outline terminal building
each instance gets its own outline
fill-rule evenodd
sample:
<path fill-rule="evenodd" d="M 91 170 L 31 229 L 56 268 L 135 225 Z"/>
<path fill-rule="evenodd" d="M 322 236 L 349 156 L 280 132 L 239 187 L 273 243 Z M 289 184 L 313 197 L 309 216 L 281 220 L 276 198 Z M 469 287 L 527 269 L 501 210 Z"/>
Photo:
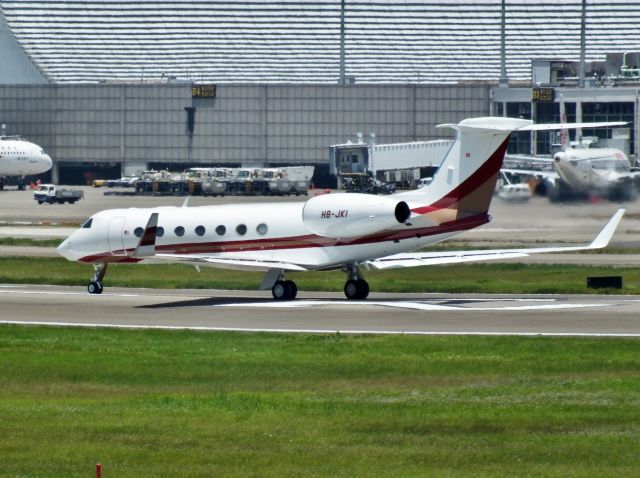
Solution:
<path fill-rule="evenodd" d="M 629 152 L 637 157 L 638 71 L 637 55 L 624 52 L 640 52 L 640 4 L 610 0 L 588 0 L 585 15 L 585 63 L 591 67 L 585 89 L 572 83 L 581 54 L 582 1 L 506 0 L 435 2 L 339 0 L 265 2 L 219 1 L 213 9 L 210 2 L 88 0 L 84 1 L 5 1 L 0 4 L 0 122 L 3 134 L 24 136 L 44 147 L 53 159 L 52 181 L 78 185 L 95 178 L 112 178 L 154 168 L 179 170 L 194 166 L 253 166 L 316 165 L 317 185 L 331 185 L 329 148 L 356 136 L 374 133 L 378 144 L 430 141 L 444 137 L 435 125 L 490 114 L 531 118 L 539 122 L 559 120 L 558 100 L 562 94 L 570 120 L 582 116 L 583 121 L 605 119 L 630 121 L 629 128 L 612 141 L 628 136 Z M 509 151 L 546 154 L 550 138 L 516 134 Z M 594 134 L 614 136 L 606 130 Z M 547 95 L 540 101 L 540 87 Z"/>

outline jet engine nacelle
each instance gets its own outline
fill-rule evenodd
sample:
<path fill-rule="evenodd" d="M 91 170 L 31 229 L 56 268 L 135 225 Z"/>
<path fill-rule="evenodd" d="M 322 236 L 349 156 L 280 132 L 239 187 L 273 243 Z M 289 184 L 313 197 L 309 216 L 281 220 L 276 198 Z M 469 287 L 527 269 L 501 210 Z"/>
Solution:
<path fill-rule="evenodd" d="M 349 193 L 339 193 L 316 196 L 307 201 L 302 212 L 303 222 L 309 231 L 320 236 L 339 238 L 362 236 L 394 227 L 407 221 L 412 214 L 406 202 L 367 194 Z"/>

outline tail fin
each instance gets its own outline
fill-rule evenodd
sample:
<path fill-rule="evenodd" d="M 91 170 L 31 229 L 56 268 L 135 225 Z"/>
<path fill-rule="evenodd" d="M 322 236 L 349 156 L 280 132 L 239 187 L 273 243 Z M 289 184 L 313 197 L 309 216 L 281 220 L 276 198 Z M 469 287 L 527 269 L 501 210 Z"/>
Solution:
<path fill-rule="evenodd" d="M 565 128 L 560 130 L 559 135 L 559 139 L 561 151 L 566 151 L 569 147 L 569 139 L 568 130 Z M 562 93 L 559 96 L 559 102 L 560 124 L 566 124 L 567 122 L 566 110 L 564 101 Z"/>
<path fill-rule="evenodd" d="M 564 123 L 560 124 L 533 124 L 530 120 L 502 117 L 484 117 L 464 120 L 457 124 L 438 125 L 441 127 L 449 127 L 457 130 L 457 138 L 448 152 L 429 186 L 412 192 L 412 198 L 419 198 L 420 203 L 428 205 L 412 208 L 412 213 L 423 214 L 440 212 L 431 216 L 438 223 L 479 215 L 486 215 L 488 211 L 510 136 L 513 131 L 545 131 L 588 127 L 593 128 L 619 126 L 628 124 L 623 122 Z"/>
<path fill-rule="evenodd" d="M 445 157 L 432 182 L 424 191 L 435 201 L 430 206 L 413 211 L 420 213 L 444 208 L 457 210 L 456 218 L 485 213 L 488 211 L 511 132 L 525 126 L 531 125 L 531 121 L 511 118 L 487 117 L 462 120 L 459 124 L 438 125 L 441 127 L 449 127 L 457 130 L 457 138 Z"/>

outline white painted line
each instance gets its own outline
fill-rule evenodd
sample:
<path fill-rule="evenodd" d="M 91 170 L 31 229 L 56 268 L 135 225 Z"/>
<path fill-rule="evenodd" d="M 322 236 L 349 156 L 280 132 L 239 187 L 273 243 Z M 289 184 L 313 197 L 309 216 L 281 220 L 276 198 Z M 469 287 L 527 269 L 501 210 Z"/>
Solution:
<path fill-rule="evenodd" d="M 12 321 L 0 320 L 0 324 L 13 325 L 95 328 L 109 328 L 139 330 L 183 330 L 229 332 L 274 333 L 301 333 L 324 334 L 338 334 L 361 335 L 365 334 L 378 335 L 414 335 L 437 336 L 515 336 L 582 337 L 640 338 L 640 333 L 583 333 L 561 332 L 521 332 L 469 331 L 433 331 L 393 330 L 355 330 L 321 329 L 251 328 L 229 327 L 183 326 L 144 325 L 124 324 L 80 323 L 29 321 Z"/>
<path fill-rule="evenodd" d="M 69 296 L 80 295 L 90 297 L 111 297 L 115 296 L 120 297 L 139 297 L 143 294 L 116 293 L 94 294 L 90 294 L 87 292 L 76 292 L 54 291 L 32 290 L 33 291 L 23 290 L 16 290 L 14 289 L 4 290 L 0 287 L 0 293 L 16 294 L 35 295 L 64 295 Z"/>
<path fill-rule="evenodd" d="M 208 306 L 207 307 L 273 308 L 297 308 L 327 305 L 354 306 L 360 307 L 367 306 L 376 306 L 405 309 L 430 311 L 523 311 L 569 309 L 579 308 L 602 307 L 609 307 L 613 305 L 608 303 L 588 304 L 581 303 L 573 304 L 562 303 L 531 305 L 514 306 L 492 307 L 477 307 L 431 304 L 432 303 L 409 301 L 396 302 L 380 301 L 358 301 L 338 300 L 334 301 L 326 300 L 298 300 L 279 302 L 275 301 L 263 302 L 241 303 L 230 303 Z M 502 301 L 518 302 L 518 300 L 503 299 Z M 490 302 L 493 300 L 488 299 L 483 301 Z M 475 301 L 473 298 L 469 301 Z M 534 300 L 527 301 L 538 302 Z"/>

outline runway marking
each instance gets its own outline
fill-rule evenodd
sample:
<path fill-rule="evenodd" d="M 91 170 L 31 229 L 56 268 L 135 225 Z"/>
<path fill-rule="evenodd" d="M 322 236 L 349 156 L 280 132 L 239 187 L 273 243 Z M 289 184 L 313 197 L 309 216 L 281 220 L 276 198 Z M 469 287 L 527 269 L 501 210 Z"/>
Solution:
<path fill-rule="evenodd" d="M 320 299 L 285 301 L 264 300 L 258 299 L 254 302 L 243 302 L 208 305 L 203 307 L 271 308 L 307 308 L 317 306 L 375 307 L 386 307 L 400 309 L 428 311 L 521 311 L 554 310 L 588 308 L 611 307 L 619 304 L 603 303 L 558 303 L 556 298 L 522 298 L 518 297 L 508 298 L 475 298 L 471 297 L 466 299 L 433 297 L 420 300 L 398 301 L 352 301 L 345 299 L 324 300 Z M 158 297 L 158 294 L 117 293 L 116 292 L 97 295 L 79 291 L 16 290 L 21 285 L 0 285 L 0 293 L 11 294 L 41 295 L 80 296 L 90 297 L 92 301 L 99 298 L 118 297 Z M 518 302 L 537 303 L 533 305 L 511 305 L 486 307 L 478 306 L 445 305 L 434 303 L 439 301 L 450 302 Z M 638 302 L 630 299 L 620 299 L 624 302 Z M 206 295 L 198 295 L 199 298 L 206 298 Z M 539 302 L 548 302 L 543 304 Z"/>
<path fill-rule="evenodd" d="M 374 306 L 429 311 L 522 311 L 568 309 L 580 308 L 609 307 L 613 305 L 608 303 L 589 304 L 579 303 L 575 304 L 559 303 L 533 305 L 490 307 L 473 307 L 449 305 L 444 305 L 413 301 L 392 302 L 388 301 L 377 301 L 319 300 L 297 300 L 286 302 L 276 302 L 270 301 L 250 303 L 231 303 L 214 305 L 209 307 L 235 307 L 258 308 L 306 308 L 314 306 L 331 305 L 349 306 L 353 307 Z M 477 302 L 486 302 L 503 301 L 516 302 L 523 301 L 534 302 L 553 301 L 554 299 L 481 299 Z M 467 301 L 476 302 L 474 298 Z M 447 301 L 456 299 L 443 299 Z"/>
<path fill-rule="evenodd" d="M 640 333 L 583 333 L 561 332 L 507 332 L 485 331 L 431 331 L 409 330 L 362 330 L 318 329 L 259 328 L 223 327 L 195 326 L 174 326 L 152 325 L 122 324 L 87 323 L 59 322 L 31 321 L 14 321 L 0 320 L 0 324 L 61 327 L 100 328 L 110 328 L 136 330 L 182 330 L 224 332 L 273 333 L 299 333 L 322 334 L 337 334 L 360 335 L 366 334 L 377 335 L 413 335 L 436 336 L 515 336 L 532 337 L 536 336 L 547 337 L 599 337 L 622 338 L 640 338 Z"/>
<path fill-rule="evenodd" d="M 140 297 L 144 294 L 118 293 L 94 294 L 90 294 L 87 292 L 76 292 L 54 291 L 32 290 L 34 291 L 22 290 L 16 290 L 14 289 L 4 290 L 5 286 L 0 287 L 0 293 L 15 294 L 25 294 L 27 295 L 32 294 L 41 295 L 65 295 L 72 296 L 81 295 L 91 297 L 107 297 L 112 296 L 125 297 Z"/>

